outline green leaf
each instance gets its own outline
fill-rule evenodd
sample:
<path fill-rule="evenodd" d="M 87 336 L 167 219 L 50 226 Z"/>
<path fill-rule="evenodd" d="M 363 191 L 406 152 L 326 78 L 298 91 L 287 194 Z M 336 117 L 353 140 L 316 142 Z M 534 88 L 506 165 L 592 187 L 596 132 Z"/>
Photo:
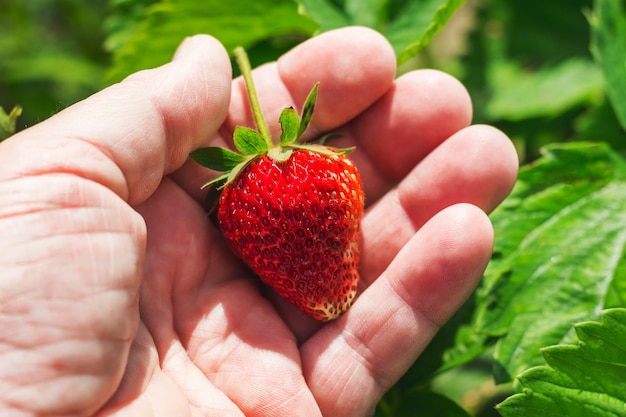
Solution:
<path fill-rule="evenodd" d="M 279 122 L 281 125 L 282 130 L 280 138 L 280 145 L 285 146 L 290 145 L 298 139 L 298 133 L 300 122 L 297 112 L 292 108 L 294 107 L 284 108 L 279 118 Z"/>
<path fill-rule="evenodd" d="M 185 37 L 201 33 L 209 33 L 222 42 L 227 50 L 231 51 L 237 46 L 248 48 L 268 39 L 284 36 L 293 36 L 304 38 L 311 36 L 318 26 L 308 18 L 299 14 L 295 3 L 291 0 L 266 0 L 261 2 L 254 0 L 243 0 L 232 2 L 217 0 L 198 1 L 194 0 L 162 0 L 147 8 L 145 18 L 137 25 L 133 35 L 127 38 L 122 48 L 118 45 L 113 57 L 113 65 L 108 74 L 110 80 L 117 81 L 129 74 L 141 69 L 150 68 L 169 62 L 178 45 Z"/>
<path fill-rule="evenodd" d="M 587 322 L 576 325 L 575 329 L 579 342 L 577 346 L 561 345 L 543 349 L 543 354 L 548 366 L 535 367 L 519 375 L 519 383 L 523 389 L 521 393 L 513 395 L 497 406 L 498 411 L 505 417 L 617 417 L 626 415 L 626 391 L 625 387 L 626 375 L 626 309 L 613 309 L 602 312 L 601 322 Z"/>
<path fill-rule="evenodd" d="M 105 49 L 110 52 L 115 52 L 123 48 L 126 43 L 136 34 L 147 12 L 148 7 L 159 2 L 159 0 L 110 0 L 110 4 L 111 12 L 105 21 L 105 28 L 108 35 L 104 43 Z"/>
<path fill-rule="evenodd" d="M 531 313 L 521 314 L 513 319 L 505 336 L 498 341 L 494 354 L 495 360 L 493 370 L 495 383 L 502 383 L 511 381 L 516 374 L 533 367 L 541 365 L 544 361 L 540 354 L 540 350 L 547 344 L 556 343 L 562 344 L 573 343 L 574 339 L 572 324 L 584 320 L 596 318 L 595 314 L 587 311 L 573 313 L 565 311 L 551 319 L 540 313 L 535 314 Z"/>
<path fill-rule="evenodd" d="M 427 389 L 412 390 L 387 402 L 381 402 L 376 411 L 375 417 L 470 417 L 470 415 L 451 399 L 445 396 Z"/>
<path fill-rule="evenodd" d="M 190 153 L 190 157 L 198 163 L 203 166 L 217 171 L 224 172 L 230 171 L 246 160 L 245 156 L 239 154 L 224 148 L 216 147 L 207 147 L 203 148 L 200 148 Z"/>
<path fill-rule="evenodd" d="M 321 32 L 350 25 L 358 25 L 370 27 L 385 35 L 392 45 L 398 58 L 399 65 L 415 55 L 431 41 L 438 32 L 447 22 L 455 11 L 463 4 L 465 0 L 369 0 L 365 1 L 353 0 L 334 1 L 330 0 L 297 0 L 302 6 L 303 12 L 319 23 Z"/>
<path fill-rule="evenodd" d="M 386 8 L 388 6 L 389 0 L 346 0 L 344 6 L 346 15 L 350 17 L 352 22 L 359 22 L 360 25 L 371 27 L 378 27 L 384 24 L 387 15 Z"/>
<path fill-rule="evenodd" d="M 541 346 L 560 343 L 569 339 L 569 323 L 592 318 L 604 307 L 608 294 L 624 287 L 625 280 L 623 260 L 626 256 L 626 211 L 623 206 L 626 199 L 626 161 L 604 144 L 571 143 L 567 144 L 554 144 L 544 150 L 544 157 L 520 170 L 518 183 L 511 195 L 492 215 L 497 238 L 494 257 L 485 274 L 484 288 L 479 295 L 477 326 L 479 331 L 494 336 L 506 336 L 497 343 L 496 359 L 501 367 L 498 378 L 503 381 L 537 363 Z"/>
<path fill-rule="evenodd" d="M 594 141 L 598 138 L 600 138 L 614 149 L 623 153 L 626 148 L 626 136 L 607 97 L 584 110 L 586 111 L 579 114 L 573 122 L 575 131 L 572 141 Z"/>
<path fill-rule="evenodd" d="M 420 1 L 406 1 L 403 13 L 399 13 L 396 18 L 383 33 L 394 46 L 397 45 L 396 53 L 398 57 L 398 64 L 402 64 L 414 56 L 421 50 L 430 43 L 437 33 L 442 29 L 452 16 L 457 9 L 463 4 L 465 0 L 449 0 L 447 1 L 427 0 Z"/>
<path fill-rule="evenodd" d="M 298 138 L 302 136 L 309 124 L 311 120 L 314 111 L 315 105 L 317 99 L 317 95 L 319 84 L 317 82 L 309 94 L 303 106 L 302 114 L 300 118 L 299 127 L 297 136 Z"/>
<path fill-rule="evenodd" d="M 329 0 L 297 0 L 300 6 L 299 10 L 303 14 L 308 16 L 318 23 L 320 32 L 325 32 L 334 29 L 347 26 L 351 24 L 349 17 L 340 6 Z"/>
<path fill-rule="evenodd" d="M 607 93 L 622 127 L 626 130 L 626 8 L 624 0 L 595 0 L 593 14 L 589 17 L 592 31 L 592 50 L 597 61 L 600 65 L 607 83 Z"/>
<path fill-rule="evenodd" d="M 237 126 L 234 131 L 233 136 L 233 140 L 236 148 L 244 155 L 258 155 L 267 152 L 268 146 L 261 134 L 255 130 L 241 126 Z"/>
<path fill-rule="evenodd" d="M 554 66 L 547 66 L 535 71 L 524 70 L 518 65 L 511 62 L 504 62 L 494 63 L 488 74 L 493 94 L 485 110 L 488 117 L 495 120 L 519 121 L 530 118 L 541 117 L 555 117 L 572 108 L 595 101 L 604 94 L 604 82 L 600 69 L 590 60 L 582 58 L 573 58 Z"/>
<path fill-rule="evenodd" d="M 12 135 L 15 131 L 17 118 L 21 115 L 23 109 L 19 106 L 15 106 L 8 115 L 1 106 L 0 108 L 0 141 L 5 139 Z"/>
<path fill-rule="evenodd" d="M 519 100 L 519 107 L 534 118 L 527 123 L 507 123 L 505 129 L 510 136 L 526 145 L 525 151 L 530 160 L 535 159 L 537 146 L 571 137 L 571 118 L 576 116 L 582 109 L 570 107 L 576 103 L 566 98 L 571 95 L 570 90 L 579 91 L 583 85 L 588 87 L 589 80 L 578 78 L 559 90 L 553 89 L 552 97 L 541 96 L 551 104 L 542 110 L 539 100 L 532 98 L 530 94 L 517 87 L 518 82 L 533 86 L 547 76 L 540 73 L 558 72 L 565 62 L 576 60 L 590 63 L 592 58 L 589 48 L 589 24 L 582 11 L 590 7 L 591 0 L 574 0 L 551 2 L 540 0 L 508 1 L 490 0 L 473 15 L 472 31 L 467 39 L 468 44 L 457 75 L 472 94 L 475 122 L 492 124 L 497 120 L 519 120 L 520 116 L 512 109 Z M 499 106 L 490 104 L 489 115 L 485 114 L 485 107 L 494 97 L 506 105 L 501 112 Z M 553 103 L 560 103 L 562 109 L 570 109 L 571 113 L 557 114 Z M 594 70 L 594 82 L 603 81 L 599 67 Z M 543 92 L 534 86 L 531 90 L 539 95 Z M 587 105 L 592 96 L 579 104 Z M 506 94 L 510 88 L 516 93 Z M 549 88 L 550 84 L 541 82 Z"/>

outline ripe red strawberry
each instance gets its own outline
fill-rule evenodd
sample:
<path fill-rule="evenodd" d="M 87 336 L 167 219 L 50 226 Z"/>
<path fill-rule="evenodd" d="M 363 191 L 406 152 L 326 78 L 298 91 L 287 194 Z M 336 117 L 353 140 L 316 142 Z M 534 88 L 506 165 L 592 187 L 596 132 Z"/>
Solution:
<path fill-rule="evenodd" d="M 307 99 L 300 117 L 292 107 L 284 109 L 279 119 L 282 129 L 279 146 L 273 144 L 260 111 L 246 56 L 242 49 L 237 48 L 236 55 L 246 82 L 258 131 L 238 126 L 234 133 L 234 144 L 240 153 L 220 148 L 201 148 L 190 155 L 200 164 L 226 173 L 207 184 L 221 190 L 217 212 L 218 221 L 224 235 L 232 248 L 259 277 L 277 293 L 315 319 L 326 321 L 337 318 L 349 308 L 355 296 L 359 277 L 358 271 L 359 253 L 358 242 L 359 225 L 363 214 L 364 198 L 359 174 L 354 165 L 345 155 L 349 150 L 341 150 L 321 145 L 297 143 L 311 119 L 317 93 L 317 84 Z"/>

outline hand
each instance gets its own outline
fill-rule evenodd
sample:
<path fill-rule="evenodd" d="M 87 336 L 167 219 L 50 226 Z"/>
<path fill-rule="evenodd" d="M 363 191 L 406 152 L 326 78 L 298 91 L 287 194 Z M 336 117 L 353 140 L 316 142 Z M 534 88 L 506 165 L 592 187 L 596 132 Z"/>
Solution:
<path fill-rule="evenodd" d="M 396 62 L 391 48 L 381 36 L 366 28 L 347 28 L 320 35 L 292 50 L 276 63 L 260 67 L 253 73 L 267 121 L 273 123 L 284 106 L 301 105 L 314 82 L 321 81 L 311 135 L 332 130 L 345 134 L 335 145 L 358 147 L 351 155 L 362 173 L 368 207 L 362 225 L 361 286 L 356 303 L 341 319 L 321 326 L 269 292 L 233 256 L 203 210 L 201 185 L 214 175 L 186 157 L 199 146 L 228 144 L 235 124 L 253 125 L 241 79 L 231 82 L 230 62 L 222 46 L 208 35 L 186 39 L 169 65 L 138 73 L 0 144 L 0 410 L 2 415 L 197 416 L 363 416 L 372 411 L 381 396 L 407 370 L 439 328 L 473 291 L 490 257 L 494 235 L 487 215 L 509 192 L 516 178 L 517 157 L 507 136 L 488 126 L 470 126 L 472 104 L 465 89 L 450 76 L 431 70 L 413 71 L 394 80 Z"/>

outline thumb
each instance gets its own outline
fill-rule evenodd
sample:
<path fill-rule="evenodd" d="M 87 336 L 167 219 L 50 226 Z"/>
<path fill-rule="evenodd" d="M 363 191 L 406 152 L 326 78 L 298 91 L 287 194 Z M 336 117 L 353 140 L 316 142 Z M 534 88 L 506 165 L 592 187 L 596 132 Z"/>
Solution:
<path fill-rule="evenodd" d="M 163 175 L 176 169 L 184 162 L 190 152 L 213 136 L 226 117 L 230 95 L 231 67 L 228 55 L 218 41 L 208 35 L 199 35 L 186 39 L 180 46 L 172 62 L 158 68 L 139 72 L 44 121 L 12 137 L 0 145 L 0 180 L 28 175 L 70 173 L 106 186 L 132 205 L 138 204 L 147 198 L 158 185 Z"/>
<path fill-rule="evenodd" d="M 164 175 L 182 165 L 190 151 L 215 133 L 224 120 L 229 102 L 231 73 L 229 58 L 220 43 L 208 36 L 197 36 L 184 41 L 172 62 L 158 68 L 137 73 L 44 121 L 0 143 L 0 261 L 0 415 L 3 406 L 38 415 L 85 415 L 98 409 L 115 391 L 121 380 L 138 323 L 138 293 L 142 278 L 146 236 L 145 221 L 129 206 L 147 199 L 157 187 Z"/>

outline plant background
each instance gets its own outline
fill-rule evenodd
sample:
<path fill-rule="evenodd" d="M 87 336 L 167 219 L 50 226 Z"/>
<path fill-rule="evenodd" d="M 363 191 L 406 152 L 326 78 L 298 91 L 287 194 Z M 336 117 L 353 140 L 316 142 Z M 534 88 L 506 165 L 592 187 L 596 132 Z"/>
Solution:
<path fill-rule="evenodd" d="M 237 0 L 233 2 L 184 0 L 0 0 L 0 106 L 8 111 L 17 104 L 24 108 L 16 129 L 28 127 L 134 71 L 166 62 L 184 35 L 203 31 L 215 35 L 230 49 L 239 43 L 248 49 L 253 65 L 271 60 L 317 32 L 355 23 L 379 29 L 395 45 L 400 73 L 422 67 L 439 68 L 461 79 L 473 98 L 475 122 L 496 125 L 513 139 L 522 164 L 517 186 L 507 201 L 491 215 L 496 231 L 496 248 L 481 286 L 441 332 L 403 379 L 380 402 L 376 416 L 613 416 L 626 416 L 626 333 L 621 327 L 626 319 L 621 309 L 626 306 L 626 88 L 626 5 L 623 0 L 298 0 Z M 297 14 L 299 2 L 309 16 Z"/>

